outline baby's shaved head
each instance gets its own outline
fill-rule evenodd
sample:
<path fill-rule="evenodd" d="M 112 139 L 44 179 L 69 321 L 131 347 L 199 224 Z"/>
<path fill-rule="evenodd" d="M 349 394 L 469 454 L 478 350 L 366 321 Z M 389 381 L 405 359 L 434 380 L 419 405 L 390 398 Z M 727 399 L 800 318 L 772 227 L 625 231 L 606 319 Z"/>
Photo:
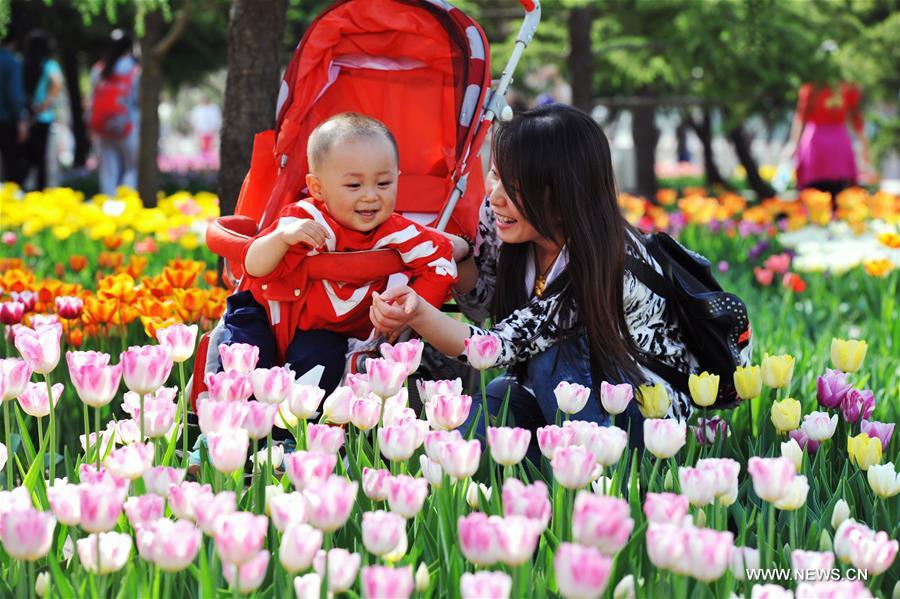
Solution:
<path fill-rule="evenodd" d="M 398 167 L 399 167 L 399 152 L 395 138 L 388 128 L 378 120 L 358 113 L 346 112 L 331 117 L 316 127 L 308 139 L 307 150 L 309 169 L 311 173 L 315 173 L 323 164 L 332 148 L 339 143 L 366 138 L 380 138 L 388 140 L 393 148 Z"/>

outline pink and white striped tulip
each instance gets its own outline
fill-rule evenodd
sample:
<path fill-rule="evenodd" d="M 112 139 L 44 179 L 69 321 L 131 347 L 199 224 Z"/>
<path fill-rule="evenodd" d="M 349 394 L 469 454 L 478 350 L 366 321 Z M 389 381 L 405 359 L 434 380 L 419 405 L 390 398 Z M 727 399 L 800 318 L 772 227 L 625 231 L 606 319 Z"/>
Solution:
<path fill-rule="evenodd" d="M 433 488 L 441 488 L 443 485 L 443 469 L 439 463 L 432 460 L 425 455 L 419 455 L 420 471 L 421 474 L 429 483 Z"/>
<path fill-rule="evenodd" d="M 215 534 L 215 527 L 216 523 L 220 517 L 237 512 L 237 502 L 236 493 L 229 491 L 224 491 L 217 494 L 201 494 L 194 500 L 194 513 L 197 526 L 207 535 L 212 536 Z"/>
<path fill-rule="evenodd" d="M 366 599 L 381 599 L 385 598 L 398 599 L 407 599 L 411 596 L 414 589 L 414 582 L 412 566 L 397 568 L 389 566 L 374 565 L 376 566 L 366 566 L 362 568 L 361 578 L 363 595 Z"/>
<path fill-rule="evenodd" d="M 247 454 L 249 446 L 249 437 L 247 431 L 243 429 L 236 429 L 210 433 L 207 437 L 210 461 L 216 470 L 228 474 L 235 472 L 243 468 L 247 460 Z"/>
<path fill-rule="evenodd" d="M 321 595 L 321 587 L 322 581 L 319 575 L 314 572 L 301 576 L 294 577 L 294 587 L 297 599 L 319 599 Z"/>
<path fill-rule="evenodd" d="M 279 561 L 286 571 L 293 574 L 306 570 L 312 565 L 315 556 L 320 549 L 323 541 L 323 533 L 307 524 L 299 522 L 291 522 L 284 531 L 279 548 Z"/>
<path fill-rule="evenodd" d="M 458 518 L 458 533 L 460 549 L 467 560 L 479 566 L 489 566 L 495 564 L 499 559 L 501 551 L 496 519 L 492 520 L 485 514 L 481 512 L 472 512 L 467 516 Z"/>
<path fill-rule="evenodd" d="M 156 345 L 147 345 L 143 346 L 133 346 L 121 354 L 122 376 L 128 389 L 138 394 L 145 394 L 153 392 L 163 386 L 170 374 L 173 364 L 171 352 L 167 347 Z"/>
<path fill-rule="evenodd" d="M 24 390 L 29 382 L 32 372 L 32 367 L 27 361 L 13 358 L 8 358 L 4 359 L 0 359 L 0 378 L 5 379 L 5 385 L 0 396 L 4 402 L 16 399 Z"/>
<path fill-rule="evenodd" d="M 689 498 L 684 495 L 678 495 L 671 493 L 647 493 L 643 506 L 643 510 L 647 518 L 651 522 L 666 524 L 673 524 L 677 525 L 681 523 L 688 511 L 689 505 Z"/>
<path fill-rule="evenodd" d="M 31 328 L 37 331 L 44 328 L 56 326 L 60 324 L 59 316 L 55 314 L 43 314 L 35 313 L 30 316 L 30 322 Z"/>
<path fill-rule="evenodd" d="M 365 369 L 368 376 L 368 382 L 369 390 L 383 399 L 396 395 L 402 387 L 407 375 L 406 365 L 390 360 L 378 358 L 374 359 L 366 359 Z"/>
<path fill-rule="evenodd" d="M 47 555 L 51 545 L 56 524 L 56 520 L 51 513 L 38 511 L 29 506 L 23 509 L 14 508 L 5 510 L 0 517 L 3 521 L 2 530 L 2 542 L 4 548 L 11 558 L 22 561 L 35 561 Z"/>
<path fill-rule="evenodd" d="M 599 474 L 595 471 L 598 467 L 593 454 L 581 445 L 559 448 L 555 453 L 551 461 L 551 465 L 554 477 L 561 486 L 568 489 L 579 489 L 585 487 Z"/>
<path fill-rule="evenodd" d="M 691 504 L 696 507 L 702 507 L 708 505 L 714 501 L 718 487 L 718 478 L 715 470 L 696 468 L 678 467 L 678 474 L 681 491 L 688 497 Z"/>
<path fill-rule="evenodd" d="M 124 510 L 129 521 L 132 527 L 136 529 L 139 525 L 143 525 L 163 517 L 165 499 L 159 496 L 151 494 L 145 494 L 145 495 L 129 497 L 124 504 Z"/>
<path fill-rule="evenodd" d="M 598 423 L 592 421 L 572 420 L 567 420 L 563 422 L 563 428 L 568 428 L 575 431 L 575 437 L 572 445 L 581 445 L 587 447 L 596 432 L 601 428 Z"/>
<path fill-rule="evenodd" d="M 274 425 L 276 413 L 278 409 L 278 404 L 266 403 L 258 401 L 247 401 L 248 410 L 241 427 L 247 431 L 248 435 L 252 439 L 257 440 L 266 438 L 271 432 Z"/>
<path fill-rule="evenodd" d="M 611 572 L 612 560 L 593 547 L 584 547 L 570 543 L 560 543 L 554 558 L 554 566 L 558 588 L 561 595 L 567 598 L 590 598 L 599 597 L 606 588 Z"/>
<path fill-rule="evenodd" d="M 307 518 L 312 525 L 324 532 L 332 532 L 343 526 L 349 517 L 356 500 L 358 489 L 358 482 L 348 480 L 342 476 L 332 475 L 323 482 L 312 486 L 304 490 L 304 495 L 307 501 Z"/>
<path fill-rule="evenodd" d="M 420 366 L 424 345 L 420 339 L 412 339 L 405 342 L 400 342 L 393 345 L 382 343 L 379 347 L 380 353 L 384 359 L 404 365 L 406 378 L 416 371 Z"/>
<path fill-rule="evenodd" d="M 424 405 L 428 421 L 434 429 L 447 430 L 453 430 L 463 425 L 468 417 L 472 403 L 472 398 L 467 395 L 435 395 Z"/>
<path fill-rule="evenodd" d="M 323 405 L 323 414 L 326 422 L 337 424 L 344 424 L 350 421 L 351 413 L 351 407 L 354 396 L 351 388 L 347 386 L 339 386 L 326 399 Z"/>
<path fill-rule="evenodd" d="M 0 491 L 0 541 L 2 541 L 3 535 L 3 517 L 6 512 L 11 510 L 26 509 L 34 509 L 30 493 L 26 487 L 17 487 L 10 491 Z"/>
<path fill-rule="evenodd" d="M 125 566 L 129 559 L 132 547 L 132 540 L 129 534 L 113 532 L 102 532 L 80 539 L 76 542 L 78 555 L 84 569 L 93 574 L 103 575 L 119 571 Z"/>
<path fill-rule="evenodd" d="M 419 432 L 416 427 L 408 425 L 401 425 L 399 426 L 387 426 L 379 428 L 377 432 L 380 451 L 385 458 L 391 461 L 404 461 L 409 459 L 421 444 Z"/>
<path fill-rule="evenodd" d="M 247 512 L 234 512 L 221 515 L 214 523 L 214 537 L 216 550 L 223 561 L 232 564 L 243 564 L 253 559 L 262 548 L 266 537 L 268 526 L 268 519 L 264 516 L 260 516 Z"/>
<path fill-rule="evenodd" d="M 237 371 L 224 371 L 216 373 L 210 372 L 206 373 L 204 380 L 209 392 L 209 399 L 215 401 L 238 402 L 246 402 L 253 393 L 253 389 L 247 377 L 249 376 Z"/>
<path fill-rule="evenodd" d="M 645 419 L 644 424 L 644 439 L 646 447 L 653 455 L 660 459 L 667 459 L 674 456 L 686 444 L 686 423 L 668 419 Z"/>
<path fill-rule="evenodd" d="M 165 572 L 179 572 L 189 567 L 197 555 L 202 543 L 202 534 L 200 530 L 187 520 L 172 521 L 162 518 L 152 524 L 154 531 L 153 540 L 150 550 L 152 562 Z"/>
<path fill-rule="evenodd" d="M 813 570 L 818 572 L 829 571 L 833 568 L 835 560 L 835 555 L 830 551 L 826 552 L 808 551 L 797 549 L 791 552 L 791 566 L 796 571 L 811 571 Z"/>
<path fill-rule="evenodd" d="M 748 472 L 751 476 L 756 494 L 765 501 L 774 503 L 783 497 L 789 492 L 791 484 L 796 475 L 796 469 L 793 462 L 785 458 L 767 458 L 751 457 L 748 463 Z"/>
<path fill-rule="evenodd" d="M 332 475 L 338 459 L 336 454 L 326 453 L 319 451 L 304 451 L 300 450 L 287 455 L 284 459 L 285 471 L 288 477 L 297 489 L 301 491 L 308 488 L 316 486 L 326 481 Z"/>
<path fill-rule="evenodd" d="M 630 516 L 630 508 L 627 502 L 622 499 L 598 495 L 585 491 L 579 491 L 575 498 L 572 525 L 573 535 L 576 542 L 599 549 L 604 555 L 613 556 L 626 545 L 634 527 L 634 521 Z"/>
<path fill-rule="evenodd" d="M 428 482 L 422 478 L 414 478 L 407 475 L 399 475 L 391 478 L 388 482 L 388 495 L 387 499 L 390 510 L 408 519 L 414 518 L 421 510 L 428 493 Z"/>
<path fill-rule="evenodd" d="M 416 384 L 420 399 L 423 405 L 428 402 L 436 395 L 461 395 L 463 391 L 462 379 L 458 378 L 453 380 L 440 380 L 434 381 L 417 379 Z"/>
<path fill-rule="evenodd" d="M 122 407 L 123 411 L 131 416 L 135 419 L 139 418 L 141 413 L 140 408 L 140 402 L 141 396 L 131 391 L 128 391 L 123 394 Z M 149 400 L 162 400 L 170 402 L 174 402 L 178 393 L 178 389 L 174 387 L 161 387 L 152 393 L 144 396 L 145 407 Z"/>
<path fill-rule="evenodd" d="M 630 384 L 624 384 L 612 385 L 604 380 L 601 384 L 600 394 L 601 404 L 606 412 L 611 415 L 617 415 L 625 411 L 633 398 L 634 390 Z"/>
<path fill-rule="evenodd" d="M 406 520 L 396 513 L 379 510 L 378 511 L 364 512 L 362 520 L 362 539 L 367 551 L 381 557 L 394 551 L 400 543 L 402 537 L 406 536 Z"/>
<path fill-rule="evenodd" d="M 551 508 L 548 489 L 544 483 L 538 480 L 531 484 L 527 485 L 514 478 L 509 478 L 504 481 L 502 491 L 502 501 L 504 513 L 507 517 L 517 515 L 526 517 L 540 524 L 543 530 L 548 525 L 551 515 Z"/>
<path fill-rule="evenodd" d="M 813 582 L 801 582 L 797 585 L 795 599 L 870 599 L 872 596 L 861 580 L 828 580 Z M 789 590 L 783 597 L 790 597 Z"/>
<path fill-rule="evenodd" d="M 68 526 L 75 526 L 79 524 L 81 516 L 80 511 L 81 493 L 81 489 L 79 485 L 62 482 L 58 480 L 54 485 L 48 487 L 48 497 L 51 510 L 58 521 L 62 524 Z"/>
<path fill-rule="evenodd" d="M 274 367 L 272 368 L 257 368 L 250 372 L 247 377 L 251 386 L 253 395 L 257 401 L 268 404 L 280 404 L 287 398 L 293 382 L 293 371 L 287 367 Z"/>
<path fill-rule="evenodd" d="M 235 371 L 246 374 L 255 368 L 259 358 L 259 349 L 257 346 L 241 343 L 233 344 L 220 344 L 218 349 L 222 363 L 222 366 L 225 371 Z"/>
<path fill-rule="evenodd" d="M 505 565 L 513 567 L 522 565 L 531 561 L 543 530 L 540 522 L 521 516 L 512 515 L 502 518 L 495 516 L 491 516 L 494 522 L 497 533 L 498 553 L 498 560 Z"/>
<path fill-rule="evenodd" d="M 156 330 L 156 337 L 160 344 L 168 348 L 175 363 L 183 363 L 193 356 L 195 350 L 198 331 L 198 325 L 185 325 L 180 323 Z"/>
<path fill-rule="evenodd" d="M 171 485 L 178 485 L 183 481 L 186 474 L 186 470 L 169 467 L 159 466 L 150 469 L 144 473 L 143 478 L 147 492 L 155 494 L 164 497 L 168 497 Z"/>
<path fill-rule="evenodd" d="M 711 582 L 721 577 L 729 568 L 734 547 L 733 542 L 733 533 L 728 531 L 722 532 L 710 529 L 700 528 L 692 528 L 689 532 L 689 541 L 686 546 L 687 551 L 688 569 L 691 576 L 705 582 Z"/>
<path fill-rule="evenodd" d="M 110 366 L 92 363 L 87 363 L 80 365 L 73 365 L 71 359 L 69 369 L 72 382 L 79 397 L 86 405 L 96 408 L 102 407 L 110 403 L 117 393 L 120 384 L 122 373 L 122 365 L 120 364 Z M 73 353 L 67 352 L 67 358 Z M 106 355 L 107 361 L 110 356 Z"/>
<path fill-rule="evenodd" d="M 242 427 L 250 408 L 247 402 L 217 401 L 209 399 L 201 399 L 197 401 L 198 421 L 201 432 L 207 436 L 215 432 L 238 429 Z"/>
<path fill-rule="evenodd" d="M 286 403 L 291 413 L 298 418 L 306 420 L 312 417 L 316 414 L 326 391 L 314 385 L 293 384 L 288 391 Z"/>
<path fill-rule="evenodd" d="M 697 461 L 696 467 L 701 470 L 705 470 L 713 472 L 716 476 L 715 491 L 716 498 L 724 505 L 730 505 L 737 499 L 738 485 L 738 478 L 740 471 L 740 465 L 737 461 L 727 458 L 705 458 Z"/>
<path fill-rule="evenodd" d="M 502 345 L 499 338 L 493 335 L 482 335 L 476 334 L 465 340 L 465 354 L 470 365 L 477 370 L 482 371 L 486 370 L 494 366 L 499 358 L 502 349 Z"/>
<path fill-rule="evenodd" d="M 30 382 L 26 384 L 25 388 L 17 398 L 20 406 L 25 413 L 33 417 L 45 417 L 49 415 L 50 411 L 50 406 L 47 388 L 45 382 L 35 383 Z M 58 403 L 65 386 L 61 383 L 57 383 L 52 385 L 53 403 L 55 407 Z"/>
<path fill-rule="evenodd" d="M 141 418 L 143 421 L 145 436 L 154 439 L 166 436 L 171 432 L 175 422 L 175 418 L 178 407 L 176 403 L 165 399 L 153 398 L 149 400 L 145 399 L 144 408 L 144 412 Z"/>
<path fill-rule="evenodd" d="M 687 549 L 690 534 L 688 528 L 682 528 L 680 522 L 672 523 L 662 523 L 650 521 L 646 534 L 646 546 L 649 558 L 652 564 L 659 568 L 684 574 L 688 574 Z"/>
<path fill-rule="evenodd" d="M 370 391 L 368 384 L 368 375 L 365 373 L 348 373 L 346 377 L 346 385 L 352 389 L 354 396 L 361 397 L 368 395 Z"/>
<path fill-rule="evenodd" d="M 235 588 L 240 593 L 250 593 L 258 589 L 265 579 L 271 554 L 266 550 L 261 550 L 245 563 L 238 564 L 224 563 L 222 567 L 223 575 L 230 587 Z"/>
<path fill-rule="evenodd" d="M 152 467 L 154 452 L 154 444 L 149 443 L 136 443 L 113 450 L 104 461 L 105 466 L 114 477 L 125 480 L 135 480 L 142 477 L 144 473 Z"/>
<path fill-rule="evenodd" d="M 444 443 L 452 441 L 462 441 L 463 437 L 458 430 L 446 431 L 436 430 L 438 431 L 428 431 L 425 436 L 424 442 L 425 452 L 429 459 L 440 464 L 442 450 Z"/>
<path fill-rule="evenodd" d="M 282 493 L 269 497 L 266 505 L 267 511 L 270 515 L 272 523 L 278 531 L 283 533 L 291 523 L 306 523 L 306 500 L 302 493 L 298 492 Z M 276 486 L 275 489 L 281 489 L 281 486 Z"/>
<path fill-rule="evenodd" d="M 25 327 L 18 329 L 15 336 L 14 344 L 25 361 L 29 363 L 34 373 L 45 375 L 51 373 L 56 367 L 60 359 L 60 346 L 62 331 L 62 326 L 58 323 L 38 328 L 37 330 Z"/>
<path fill-rule="evenodd" d="M 736 580 L 742 581 L 747 578 L 747 572 L 753 570 L 758 570 L 760 566 L 760 554 L 759 550 L 755 548 L 735 546 L 732 552 L 732 557 L 729 566 L 730 571 Z"/>
<path fill-rule="evenodd" d="M 510 466 L 520 463 L 525 456 L 531 439 L 531 431 L 527 429 L 506 427 L 488 427 L 488 443 L 491 455 L 496 463 L 506 466 Z"/>
<path fill-rule="evenodd" d="M 593 454 L 598 463 L 604 466 L 609 466 L 618 463 L 628 442 L 628 437 L 626 431 L 614 426 L 601 426 L 596 429 L 588 442 L 586 446 Z"/>
<path fill-rule="evenodd" d="M 382 400 L 377 396 L 372 393 L 366 396 L 353 399 L 350 410 L 350 422 L 360 430 L 368 430 L 374 427 L 378 424 L 381 417 L 382 405 Z"/>
<path fill-rule="evenodd" d="M 460 579 L 460 592 L 463 599 L 509 599 L 512 587 L 512 578 L 504 572 L 494 571 L 480 571 L 475 573 L 463 573 Z"/>
<path fill-rule="evenodd" d="M 880 531 L 871 535 L 858 535 L 851 537 L 849 547 L 849 559 L 853 566 L 859 570 L 865 571 L 872 575 L 877 576 L 882 574 L 890 568 L 896 557 L 900 543 L 896 540 L 891 540 L 886 532 Z"/>
<path fill-rule="evenodd" d="M 554 390 L 554 394 L 559 408 L 562 412 L 569 414 L 576 414 L 584 408 L 590 396 L 591 389 L 582 385 L 565 381 L 561 381 Z"/>
<path fill-rule="evenodd" d="M 455 480 L 461 480 L 473 476 L 479 466 L 481 454 L 481 446 L 478 440 L 465 441 L 461 440 L 442 443 L 439 461 L 446 473 Z"/>
<path fill-rule="evenodd" d="M 751 595 L 751 599 L 795 599 L 793 592 L 775 584 L 766 584 L 762 585 L 758 584 L 752 587 Z M 814 595 L 815 599 L 821 599 L 818 595 Z M 803 587 L 803 583 L 797 586 Z"/>
<path fill-rule="evenodd" d="M 326 554 L 324 550 L 319 551 L 315 557 L 313 563 L 315 571 L 321 578 L 325 578 L 326 562 L 327 566 L 328 591 L 332 593 L 339 593 L 347 591 L 354 585 L 361 562 L 361 556 L 356 553 L 351 553 L 344 549 L 335 548 L 328 551 L 326 561 Z"/>
<path fill-rule="evenodd" d="M 554 425 L 548 425 L 537 429 L 537 439 L 541 453 L 548 459 L 552 459 L 557 449 L 570 446 L 575 443 L 576 435 L 576 430 L 571 427 L 562 427 Z"/>
<path fill-rule="evenodd" d="M 307 429 L 307 448 L 312 451 L 318 451 L 332 454 L 336 454 L 344 444 L 344 431 L 339 427 L 326 425 L 310 424 Z"/>
<path fill-rule="evenodd" d="M 830 415 L 826 412 L 813 412 L 804 416 L 801 429 L 812 441 L 821 442 L 831 438 L 834 434 L 838 421 L 837 415 Z"/>
<path fill-rule="evenodd" d="M 127 491 L 127 486 L 121 486 L 114 482 L 92 484 L 85 481 L 80 486 L 80 525 L 87 531 L 93 533 L 109 531 L 113 529 L 122 511 Z"/>
<path fill-rule="evenodd" d="M 386 500 L 389 492 L 388 482 L 391 477 L 391 473 L 387 470 L 364 467 L 362 474 L 364 494 L 372 501 L 382 501 Z"/>
<path fill-rule="evenodd" d="M 169 488 L 168 503 L 173 513 L 177 518 L 195 520 L 195 504 L 197 500 L 201 495 L 212 494 L 212 487 L 208 484 L 202 484 L 191 481 L 185 481 L 177 484 L 172 484 Z"/>

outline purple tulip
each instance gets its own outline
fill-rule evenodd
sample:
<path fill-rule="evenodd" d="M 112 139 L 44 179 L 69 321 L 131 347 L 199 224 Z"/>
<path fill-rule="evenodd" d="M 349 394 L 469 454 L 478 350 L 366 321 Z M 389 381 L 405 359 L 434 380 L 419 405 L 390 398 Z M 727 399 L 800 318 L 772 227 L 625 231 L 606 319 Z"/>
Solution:
<path fill-rule="evenodd" d="M 856 423 L 860 418 L 865 419 L 869 418 L 872 414 L 874 410 L 875 404 L 873 392 L 867 389 L 863 390 L 854 389 L 850 389 L 844 398 L 841 405 L 841 409 L 845 420 L 852 423 Z"/>
<path fill-rule="evenodd" d="M 883 452 L 887 452 L 895 427 L 895 423 L 885 423 L 863 419 L 861 425 L 861 432 L 866 434 L 872 438 L 878 438 L 881 442 Z"/>
<path fill-rule="evenodd" d="M 806 450 L 810 454 L 815 452 L 820 447 L 820 442 L 811 440 L 805 432 L 799 429 L 788 432 L 790 438 L 794 439 L 798 444 L 802 450 Z"/>
<path fill-rule="evenodd" d="M 847 380 L 847 375 L 839 370 L 826 369 L 826 373 L 818 377 L 817 382 L 817 398 L 820 405 L 825 408 L 832 409 L 836 409 L 840 407 L 844 399 L 851 387 Z"/>

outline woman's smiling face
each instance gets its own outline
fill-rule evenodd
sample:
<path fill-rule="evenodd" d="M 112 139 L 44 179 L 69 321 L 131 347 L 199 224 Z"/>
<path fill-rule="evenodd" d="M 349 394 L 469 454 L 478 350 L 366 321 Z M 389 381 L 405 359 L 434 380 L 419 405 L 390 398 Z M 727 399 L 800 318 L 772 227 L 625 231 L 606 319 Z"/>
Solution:
<path fill-rule="evenodd" d="M 516 244 L 537 241 L 543 239 L 536 229 L 525 217 L 508 195 L 498 174 L 496 166 L 492 165 L 486 180 L 486 190 L 489 196 L 491 207 L 494 213 L 496 230 L 501 241 L 505 243 Z"/>

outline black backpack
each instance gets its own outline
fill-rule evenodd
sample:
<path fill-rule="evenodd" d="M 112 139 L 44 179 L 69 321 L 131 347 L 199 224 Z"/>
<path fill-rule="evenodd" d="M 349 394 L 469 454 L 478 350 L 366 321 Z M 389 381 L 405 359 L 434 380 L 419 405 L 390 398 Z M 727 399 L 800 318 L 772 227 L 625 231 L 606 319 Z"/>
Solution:
<path fill-rule="evenodd" d="M 631 256 L 626 255 L 626 266 L 638 280 L 656 294 L 666 299 L 667 307 L 678 323 L 688 350 L 698 361 L 700 370 L 720 375 L 718 395 L 713 408 L 735 407 L 740 401 L 734 386 L 733 375 L 737 367 L 746 365 L 741 353 L 750 345 L 751 330 L 746 306 L 740 298 L 724 291 L 712 275 L 709 260 L 688 251 L 666 233 L 655 233 L 642 238 L 647 251 L 659 264 L 664 272 L 662 276 L 650 265 Z M 690 398 L 688 382 L 690 373 L 682 372 L 646 353 L 640 359 L 642 364 Z"/>

